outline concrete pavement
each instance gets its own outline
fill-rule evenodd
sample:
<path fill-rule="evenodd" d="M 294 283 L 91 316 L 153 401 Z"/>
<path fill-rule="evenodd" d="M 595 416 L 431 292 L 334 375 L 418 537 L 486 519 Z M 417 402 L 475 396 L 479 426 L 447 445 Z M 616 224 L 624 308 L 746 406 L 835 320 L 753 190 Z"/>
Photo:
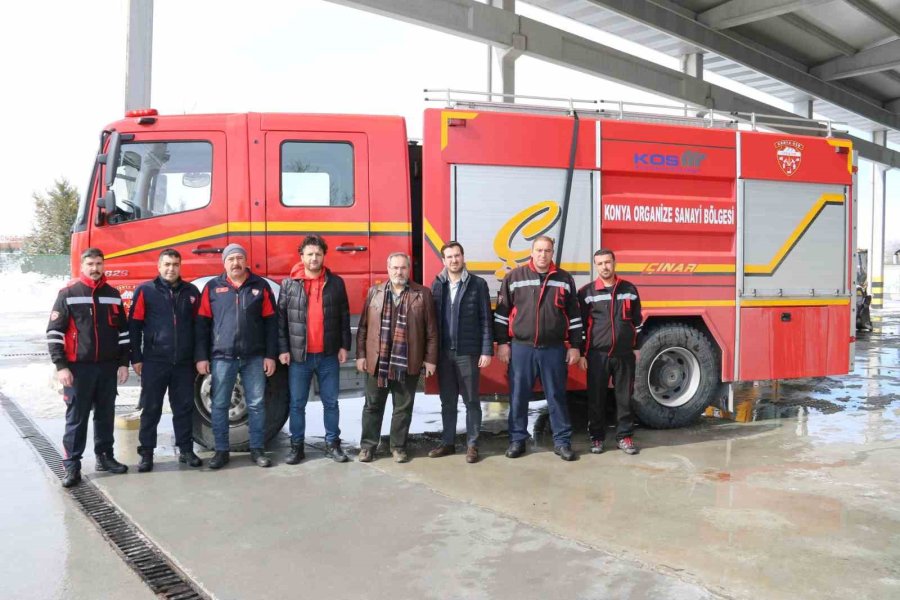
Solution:
<path fill-rule="evenodd" d="M 101 597 L 107 598 L 150 599 L 155 597 L 141 580 L 120 558 L 67 494 L 28 443 L 22 439 L 7 417 L 3 413 L 0 418 L 0 479 L 4 482 L 3 500 L 0 504 L 0 577 L 3 598 L 36 599 L 94 600 Z"/>
<path fill-rule="evenodd" d="M 274 444 L 272 470 L 252 467 L 246 454 L 237 454 L 222 472 L 178 466 L 171 446 L 171 420 L 162 421 L 157 470 L 148 474 L 94 475 L 90 456 L 84 470 L 97 486 L 190 576 L 217 598 L 265 598 L 303 596 L 421 598 L 873 598 L 900 598 L 900 311 L 885 311 L 875 333 L 861 337 L 853 373 L 846 376 L 740 386 L 735 422 L 708 418 L 684 430 L 637 431 L 642 453 L 634 457 L 612 450 L 598 456 L 587 454 L 586 434 L 580 433 L 575 445 L 582 457 L 568 464 L 552 454 L 552 442 L 540 434 L 523 459 L 505 459 L 505 435 L 485 435 L 482 463 L 467 466 L 461 454 L 440 459 L 425 458 L 439 421 L 433 397 L 418 404 L 413 462 L 400 466 L 383 457 L 371 464 L 334 464 L 313 447 L 299 466 L 284 465 L 285 438 Z M 0 417 L 0 448 L 9 459 L 0 468 L 13 486 L 0 519 L 4 542 L 0 576 L 24 597 L 91 597 L 92 583 L 82 572 L 109 571 L 109 597 L 132 598 L 136 579 L 81 516 L 5 419 Z M 136 431 L 117 431 L 117 455 L 133 466 L 136 462 Z M 342 401 L 346 437 L 358 430 L 359 406 Z M 505 413 L 488 404 L 486 430 L 502 431 Z M 36 421 L 57 444 L 63 431 L 60 418 Z M 315 403 L 308 407 L 311 441 L 321 416 Z M 41 578 L 22 572 L 21 564 L 37 564 Z"/>

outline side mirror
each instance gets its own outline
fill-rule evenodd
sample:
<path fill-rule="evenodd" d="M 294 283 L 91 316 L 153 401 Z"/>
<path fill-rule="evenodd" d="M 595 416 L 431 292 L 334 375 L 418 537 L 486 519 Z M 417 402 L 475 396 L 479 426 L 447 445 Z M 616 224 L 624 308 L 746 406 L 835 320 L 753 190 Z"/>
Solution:
<path fill-rule="evenodd" d="M 116 198 L 115 191 L 110 188 L 105 195 L 97 199 L 97 209 L 95 215 L 95 225 L 100 226 L 103 221 L 103 213 L 105 213 L 108 221 L 111 215 L 113 215 L 116 209 Z"/>
<path fill-rule="evenodd" d="M 105 176 L 105 182 L 107 189 L 112 187 L 116 177 L 116 172 L 119 161 L 121 149 L 121 137 L 118 131 L 114 131 L 110 133 L 106 154 L 101 156 L 103 160 L 99 161 L 106 165 Z"/>
<path fill-rule="evenodd" d="M 182 186 L 189 188 L 202 188 L 210 185 L 211 179 L 211 175 L 208 173 L 185 173 L 182 178 Z"/>

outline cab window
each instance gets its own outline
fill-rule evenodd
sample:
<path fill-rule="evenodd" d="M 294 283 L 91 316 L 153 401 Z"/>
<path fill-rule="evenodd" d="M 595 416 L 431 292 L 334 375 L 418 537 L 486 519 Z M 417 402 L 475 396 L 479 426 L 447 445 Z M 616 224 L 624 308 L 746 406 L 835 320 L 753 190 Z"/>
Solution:
<path fill-rule="evenodd" d="M 182 212 L 201 208 L 209 204 L 211 197 L 212 167 L 212 144 L 204 141 L 168 141 L 160 142 L 123 143 L 113 188 L 116 195 L 116 211 L 108 217 L 108 224 L 114 224 Z"/>
<path fill-rule="evenodd" d="M 281 203 L 286 206 L 295 207 L 345 207 L 354 205 L 353 146 L 348 142 L 334 142 L 285 141 L 281 147 Z"/>

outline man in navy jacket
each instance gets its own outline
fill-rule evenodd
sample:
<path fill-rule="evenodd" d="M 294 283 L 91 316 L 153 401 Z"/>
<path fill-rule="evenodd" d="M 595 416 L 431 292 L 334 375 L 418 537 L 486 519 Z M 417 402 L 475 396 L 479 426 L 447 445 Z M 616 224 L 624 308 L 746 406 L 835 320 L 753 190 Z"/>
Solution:
<path fill-rule="evenodd" d="M 265 433 L 265 407 L 264 402 L 266 377 L 275 373 L 277 350 L 277 318 L 271 291 L 266 281 L 249 271 L 246 250 L 238 244 L 232 242 L 223 251 L 224 273 L 209 282 L 203 291 L 196 321 L 195 357 L 198 373 L 212 375 L 212 425 L 215 441 L 215 454 L 208 465 L 213 469 L 219 469 L 229 462 L 229 409 L 237 375 L 240 374 L 249 415 L 249 425 L 251 460 L 261 467 L 269 467 L 272 461 L 264 453 Z"/>
<path fill-rule="evenodd" d="M 193 451 L 192 431 L 194 382 L 196 373 L 193 362 L 194 342 L 194 318 L 199 306 L 200 294 L 197 288 L 181 279 L 181 255 L 175 249 L 166 249 L 160 253 L 158 261 L 159 276 L 138 286 L 134 292 L 129 319 L 131 346 L 131 360 L 134 370 L 141 378 L 141 402 L 142 408 L 138 452 L 141 457 L 138 472 L 151 472 L 157 439 L 157 427 L 161 416 L 164 397 L 167 391 L 172 411 L 176 445 L 179 449 L 179 462 L 195 467 L 201 466 L 202 462 Z"/>
<path fill-rule="evenodd" d="M 437 370 L 440 387 L 443 432 L 441 445 L 428 452 L 430 457 L 435 458 L 454 454 L 459 397 L 461 392 L 466 408 L 467 453 L 466 460 L 470 464 L 478 461 L 478 445 L 482 416 L 479 393 L 480 369 L 489 366 L 493 352 L 492 315 L 488 286 L 484 279 L 467 271 L 465 263 L 463 246 L 455 241 L 450 241 L 442 247 L 441 252 L 445 269 L 435 277 L 432 287 L 436 315 L 440 331 L 440 349 Z"/>

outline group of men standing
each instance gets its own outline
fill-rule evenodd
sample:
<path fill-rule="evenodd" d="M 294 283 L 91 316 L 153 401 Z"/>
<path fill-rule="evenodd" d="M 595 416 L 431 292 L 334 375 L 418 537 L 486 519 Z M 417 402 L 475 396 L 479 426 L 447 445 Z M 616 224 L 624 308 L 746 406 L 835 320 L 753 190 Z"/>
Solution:
<path fill-rule="evenodd" d="M 116 385 L 127 380 L 129 359 L 141 379 L 140 472 L 152 471 L 158 424 L 166 391 L 171 405 L 179 461 L 195 468 L 203 464 L 192 448 L 195 373 L 211 375 L 211 421 L 216 448 L 208 467 L 217 470 L 229 462 L 229 412 L 238 374 L 248 411 L 250 459 L 261 468 L 272 464 L 265 452 L 265 380 L 274 374 L 277 361 L 287 366 L 290 401 L 290 448 L 285 462 L 293 465 L 304 459 L 305 411 L 313 376 L 317 377 L 323 410 L 327 456 L 340 463 L 349 460 L 341 446 L 338 402 L 340 365 L 348 359 L 351 343 L 349 303 L 343 279 L 324 266 L 328 247 L 322 236 L 307 235 L 298 248 L 300 260 L 281 284 L 277 302 L 265 280 L 249 270 L 245 248 L 232 243 L 223 250 L 224 272 L 207 283 L 202 292 L 181 278 L 181 255 L 170 248 L 159 254 L 158 277 L 136 287 L 128 320 L 119 293 L 105 281 L 102 251 L 90 247 L 81 256 L 81 276 L 58 293 L 46 334 L 66 404 L 64 487 L 78 484 L 90 410 L 94 409 L 94 447 L 98 470 L 124 474 L 128 468 L 113 458 L 113 431 Z M 593 255 L 599 278 L 577 291 L 572 276 L 552 262 L 554 240 L 543 235 L 533 240 L 531 261 L 509 272 L 502 283 L 494 313 L 486 281 L 466 269 L 463 246 L 453 241 L 440 248 L 444 267 L 429 289 L 410 280 L 411 260 L 406 253 L 392 253 L 387 260 L 388 280 L 368 289 L 357 332 L 356 367 L 366 375 L 359 462 L 374 460 L 388 396 L 393 400 L 389 447 L 396 462 L 408 462 L 406 445 L 420 373 L 439 379 L 443 431 L 441 444 L 428 453 L 433 458 L 454 454 L 459 395 L 466 407 L 466 462 L 476 463 L 482 417 L 479 396 L 480 370 L 490 366 L 496 341 L 498 359 L 508 366 L 510 396 L 508 457 L 517 458 L 526 452 L 528 403 L 538 378 L 547 398 L 556 455 L 574 461 L 566 393 L 567 367 L 577 364 L 588 373 L 589 427 L 593 453 L 602 452 L 605 423 L 603 403 L 610 377 L 616 386 L 618 447 L 633 455 L 631 397 L 634 373 L 634 348 L 642 316 L 636 287 L 616 277 L 614 253 L 603 248 Z"/>

